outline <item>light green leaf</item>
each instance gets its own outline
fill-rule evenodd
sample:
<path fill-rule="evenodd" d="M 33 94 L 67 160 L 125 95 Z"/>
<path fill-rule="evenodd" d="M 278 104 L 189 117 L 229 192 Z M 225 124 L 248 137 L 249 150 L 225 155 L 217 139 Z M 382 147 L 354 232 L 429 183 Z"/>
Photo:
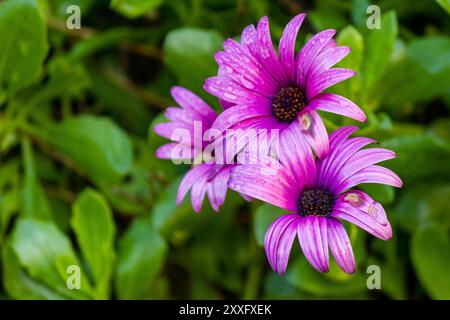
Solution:
<path fill-rule="evenodd" d="M 131 19 L 144 15 L 160 6 L 164 0 L 112 0 L 110 5 L 112 9 Z"/>
<path fill-rule="evenodd" d="M 450 0 L 436 0 L 437 3 L 449 14 L 450 14 Z"/>
<path fill-rule="evenodd" d="M 45 130 L 34 131 L 33 133 L 50 144 L 72 160 L 85 173 L 93 180 L 100 184 L 113 183 L 117 181 L 130 171 L 133 161 L 133 152 L 130 140 L 124 131 L 108 118 L 85 115 L 74 118 L 71 118 Z"/>
<path fill-rule="evenodd" d="M 113 269 L 113 265 L 115 256 L 114 250 L 115 226 L 113 219 L 112 213 L 104 197 L 99 193 L 91 189 L 86 189 L 77 199 L 73 205 L 73 216 L 71 222 L 72 227 L 74 231 L 83 256 L 87 263 L 92 273 L 97 292 L 97 298 L 104 299 L 108 297 L 109 291 L 109 284 Z"/>
<path fill-rule="evenodd" d="M 220 50 L 224 39 L 218 32 L 192 28 L 183 28 L 172 31 L 167 35 L 164 43 L 165 57 L 165 62 L 169 69 L 174 73 L 178 80 L 179 84 L 199 94 L 209 102 L 213 102 L 217 100 L 203 93 L 202 86 L 207 77 L 214 76 L 217 71 L 217 65 L 214 60 L 214 52 Z"/>
<path fill-rule="evenodd" d="M 362 35 L 352 26 L 346 26 L 338 35 L 336 40 L 339 45 L 345 45 L 350 47 L 351 51 L 347 57 L 338 64 L 339 67 L 348 68 L 353 70 L 356 72 L 356 76 L 339 84 L 333 88 L 336 92 L 356 102 L 357 102 L 359 98 L 358 94 L 361 86 L 361 80 L 360 71 L 363 59 L 364 51 L 364 43 Z"/>
<path fill-rule="evenodd" d="M 411 250 L 412 261 L 416 272 L 422 284 L 426 289 L 430 296 L 435 299 L 450 299 L 450 240 L 447 233 L 444 228 L 436 225 L 430 225 L 415 233 L 412 239 Z"/>
<path fill-rule="evenodd" d="M 2 254 L 2 272 L 3 286 L 10 297 L 17 299 L 38 299 L 59 300 L 66 299 L 66 297 L 56 292 L 39 281 L 31 278 L 21 267 L 16 255 L 12 249 L 10 244 L 8 244 L 3 247 Z"/>
<path fill-rule="evenodd" d="M 142 299 L 151 297 L 151 287 L 163 265 L 167 249 L 167 245 L 154 228 L 146 221 L 140 220 L 136 220 L 130 227 L 120 241 L 119 246 L 119 255 L 118 264 L 116 272 L 116 289 L 119 299 Z"/>
<path fill-rule="evenodd" d="M 257 209 L 254 214 L 253 225 L 253 229 L 257 242 L 260 246 L 264 246 L 264 238 L 267 231 L 270 225 L 279 217 L 287 213 L 286 210 L 279 208 L 269 204 L 262 204 Z"/>
<path fill-rule="evenodd" d="M 81 299 L 90 297 L 91 288 L 86 278 L 85 272 L 81 271 L 81 290 L 72 290 L 68 289 L 66 282 L 69 275 L 66 271 L 69 266 L 73 265 L 78 266 L 82 270 L 81 265 L 76 256 L 69 240 L 54 224 L 32 219 L 24 219 L 22 218 L 17 221 L 11 240 L 11 244 L 14 252 L 17 256 L 21 266 L 25 268 L 29 275 L 50 287 L 59 294 L 71 298 Z"/>
<path fill-rule="evenodd" d="M 0 47 L 0 92 L 2 89 L 11 93 L 31 83 L 37 76 L 41 70 L 46 55 L 48 50 L 46 27 L 42 15 L 36 2 L 32 0 L 11 0 L 0 3 L 0 37 L 2 44 Z"/>
<path fill-rule="evenodd" d="M 52 220 L 52 212 L 47 198 L 41 186 L 40 185 L 36 170 L 32 147 L 30 141 L 25 138 L 22 141 L 22 151 L 25 173 L 22 191 L 22 203 L 21 210 L 24 217 L 34 218 L 46 220 Z"/>
<path fill-rule="evenodd" d="M 366 54 L 363 71 L 364 92 L 366 93 L 366 98 L 370 97 L 371 89 L 372 91 L 374 85 L 384 72 L 387 66 L 394 47 L 394 43 L 397 36 L 398 31 L 397 18 L 395 12 L 391 11 L 382 14 L 381 23 L 381 29 L 374 29 L 369 31 L 366 46 Z"/>

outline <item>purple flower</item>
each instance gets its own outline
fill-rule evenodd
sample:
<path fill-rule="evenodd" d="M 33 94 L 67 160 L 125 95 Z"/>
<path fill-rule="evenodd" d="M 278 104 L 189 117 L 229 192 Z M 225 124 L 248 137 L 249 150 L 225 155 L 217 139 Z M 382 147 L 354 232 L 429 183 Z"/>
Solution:
<path fill-rule="evenodd" d="M 280 40 L 278 57 L 272 44 L 267 16 L 261 19 L 256 30 L 252 24 L 245 28 L 242 34 L 240 44 L 231 38 L 224 42 L 224 51 L 216 53 L 215 57 L 219 67 L 218 76 L 207 79 L 204 85 L 205 90 L 219 98 L 226 110 L 219 116 L 214 125 L 218 129 L 224 131 L 237 125 L 242 129 L 246 126 L 259 129 L 279 129 L 281 141 L 285 138 L 282 130 L 291 127 L 300 127 L 299 133 L 305 136 L 308 142 L 320 159 L 328 152 L 328 136 L 324 125 L 316 110 L 326 111 L 346 116 L 363 122 L 366 118 L 363 111 L 351 101 L 339 95 L 321 92 L 331 86 L 353 76 L 356 72 L 342 68 L 331 68 L 349 53 L 350 49 L 345 46 L 338 46 L 332 38 L 335 34 L 335 30 L 325 30 L 313 36 L 295 57 L 295 46 L 297 34 L 306 14 L 298 14 L 286 27 Z"/>
<path fill-rule="evenodd" d="M 165 115 L 171 122 L 158 124 L 154 127 L 154 131 L 160 136 L 170 139 L 174 142 L 161 146 L 156 152 L 156 157 L 164 159 L 181 160 L 185 160 L 182 154 L 178 153 L 176 148 L 180 148 L 180 141 L 174 140 L 174 134 L 176 130 L 184 129 L 190 139 L 186 143 L 186 147 L 191 149 L 189 160 L 194 160 L 204 149 L 209 144 L 202 141 L 202 145 L 196 149 L 194 140 L 196 136 L 194 123 L 201 124 L 201 133 L 210 129 L 217 116 L 214 110 L 200 98 L 185 88 L 179 87 L 174 87 L 171 91 L 172 96 L 181 108 L 177 107 L 170 107 L 166 109 Z M 207 195 L 214 210 L 218 211 L 220 206 L 224 203 L 227 191 L 227 186 L 230 176 L 231 167 L 226 165 L 221 165 L 213 163 L 201 163 L 193 166 L 184 177 L 178 190 L 177 199 L 177 205 L 180 205 L 187 193 L 191 190 L 191 201 L 194 211 L 200 212 L 205 195 Z"/>
<path fill-rule="evenodd" d="M 304 139 L 298 137 L 300 128 L 295 126 L 287 128 L 285 133 L 292 138 L 281 142 L 280 163 L 269 157 L 262 157 L 258 164 L 237 166 L 232 170 L 229 188 L 290 211 L 292 213 L 281 216 L 271 224 L 265 236 L 265 249 L 271 267 L 280 274 L 285 272 L 294 238 L 298 236 L 303 253 L 314 268 L 321 272 L 327 272 L 329 268 L 329 248 L 339 266 L 347 273 L 353 273 L 355 269 L 355 262 L 350 241 L 340 219 L 345 220 L 354 224 L 380 239 L 387 240 L 392 237 L 392 230 L 382 206 L 361 190 L 348 190 L 362 183 L 376 183 L 402 187 L 402 182 L 398 176 L 390 170 L 375 164 L 396 157 L 394 152 L 381 148 L 361 149 L 375 141 L 365 137 L 348 138 L 358 127 L 342 127 L 330 135 L 330 147 L 328 155 L 321 160 L 314 158 L 310 148 Z"/>

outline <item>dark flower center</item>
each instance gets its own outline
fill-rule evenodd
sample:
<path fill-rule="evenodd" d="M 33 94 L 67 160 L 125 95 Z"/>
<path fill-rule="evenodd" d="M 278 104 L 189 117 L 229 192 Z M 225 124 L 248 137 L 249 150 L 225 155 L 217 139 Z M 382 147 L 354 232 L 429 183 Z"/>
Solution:
<path fill-rule="evenodd" d="M 272 106 L 274 115 L 282 122 L 292 122 L 296 117 L 299 112 L 305 107 L 306 103 L 305 96 L 302 91 L 297 87 L 293 86 L 289 86 L 281 89 L 274 97 L 272 101 Z"/>
<path fill-rule="evenodd" d="M 335 200 L 334 195 L 328 191 L 323 189 L 313 188 L 309 188 L 303 190 L 300 196 L 297 204 L 298 208 L 298 211 L 301 216 L 325 216 L 331 213 Z"/>

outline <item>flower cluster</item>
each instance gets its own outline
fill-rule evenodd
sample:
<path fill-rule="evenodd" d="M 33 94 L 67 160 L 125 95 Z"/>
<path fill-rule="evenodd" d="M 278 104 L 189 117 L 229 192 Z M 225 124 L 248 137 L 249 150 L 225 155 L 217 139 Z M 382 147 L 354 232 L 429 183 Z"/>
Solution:
<path fill-rule="evenodd" d="M 339 266 L 347 273 L 355 272 L 355 262 L 350 242 L 341 220 L 349 221 L 380 239 L 388 240 L 393 234 L 383 207 L 364 192 L 353 188 L 362 183 L 376 183 L 402 187 L 402 182 L 396 174 L 376 163 L 396 157 L 393 152 L 382 148 L 363 148 L 375 141 L 364 137 L 349 138 L 358 128 L 353 126 L 342 127 L 329 135 L 317 110 L 338 114 L 363 122 L 365 118 L 364 112 L 349 99 L 323 90 L 354 75 L 354 70 L 333 67 L 351 51 L 347 46 L 338 46 L 333 38 L 335 30 L 325 30 L 313 36 L 296 55 L 295 50 L 297 34 L 306 15 L 301 13 L 289 22 L 282 35 L 277 54 L 272 43 L 267 16 L 261 19 L 256 28 L 252 25 L 245 28 L 239 42 L 229 39 L 224 42 L 224 51 L 216 52 L 215 57 L 219 67 L 217 76 L 205 80 L 204 89 L 219 99 L 224 111 L 218 115 L 200 98 L 186 89 L 179 87 L 172 88 L 172 95 L 179 107 L 168 107 L 164 115 L 171 121 L 157 125 L 154 129 L 156 133 L 173 141 L 157 149 L 157 158 L 192 161 L 194 165 L 181 182 L 177 197 L 178 205 L 190 190 L 193 209 L 199 213 L 206 194 L 215 212 L 224 203 L 228 188 L 238 192 L 249 201 L 254 198 L 282 208 L 289 212 L 275 220 L 268 229 L 265 238 L 265 249 L 271 267 L 278 273 L 285 273 L 292 245 L 297 235 L 304 255 L 313 267 L 322 273 L 329 270 L 329 249 Z M 198 130 L 215 132 L 208 139 L 197 141 Z M 262 136 L 268 140 L 265 148 L 253 148 L 251 142 L 260 141 Z M 229 137 L 240 140 L 240 144 L 232 149 Z M 225 146 L 225 152 L 220 152 L 216 145 Z"/>

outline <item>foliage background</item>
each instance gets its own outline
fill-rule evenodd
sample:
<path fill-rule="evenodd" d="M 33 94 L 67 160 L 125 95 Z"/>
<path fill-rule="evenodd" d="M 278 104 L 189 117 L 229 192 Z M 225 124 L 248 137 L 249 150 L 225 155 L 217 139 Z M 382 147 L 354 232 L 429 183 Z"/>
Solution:
<path fill-rule="evenodd" d="M 92 299 L 239 298 L 308 299 L 338 298 L 411 299 L 450 299 L 450 171 L 450 25 L 448 0 L 372 1 L 382 9 L 382 30 L 366 29 L 366 0 L 323 0 L 309 1 L 277 0 L 10 0 L 0 2 L 0 201 L 1 297 L 7 299 Z M 348 226 L 358 264 L 356 275 L 346 276 L 333 263 L 329 274 L 319 274 L 308 265 L 295 244 L 286 276 L 282 277 L 270 271 L 261 244 L 267 226 L 281 211 L 258 202 L 246 203 L 231 191 L 221 213 L 213 213 L 208 204 L 197 216 L 187 202 L 176 208 L 175 193 L 181 177 L 187 168 L 154 158 L 154 150 L 165 141 L 152 133 L 151 127 L 162 120 L 161 111 L 173 103 L 169 94 L 170 87 L 177 84 L 191 89 L 218 109 L 217 101 L 203 92 L 201 86 L 205 78 L 217 73 L 213 56 L 225 38 L 238 36 L 243 27 L 268 14 L 275 44 L 280 37 L 285 24 L 301 10 L 309 13 L 298 40 L 299 47 L 311 34 L 326 28 L 338 28 L 337 42 L 353 47 L 352 53 L 341 63 L 356 70 L 359 76 L 331 89 L 357 102 L 369 117 L 359 134 L 370 135 L 398 153 L 398 159 L 386 163 L 404 179 L 405 187 L 401 190 L 371 185 L 363 187 L 385 206 L 394 229 L 394 238 L 387 242 L 375 239 L 354 227 Z M 81 9 L 82 30 L 68 30 L 65 23 L 67 7 L 77 3 Z M 382 290 L 368 290 L 366 269 L 371 263 L 381 267 Z M 66 286 L 68 265 L 81 265 L 81 290 L 69 290 Z M 351 124 L 350 120 L 324 114 L 329 132 L 342 124 Z"/>

